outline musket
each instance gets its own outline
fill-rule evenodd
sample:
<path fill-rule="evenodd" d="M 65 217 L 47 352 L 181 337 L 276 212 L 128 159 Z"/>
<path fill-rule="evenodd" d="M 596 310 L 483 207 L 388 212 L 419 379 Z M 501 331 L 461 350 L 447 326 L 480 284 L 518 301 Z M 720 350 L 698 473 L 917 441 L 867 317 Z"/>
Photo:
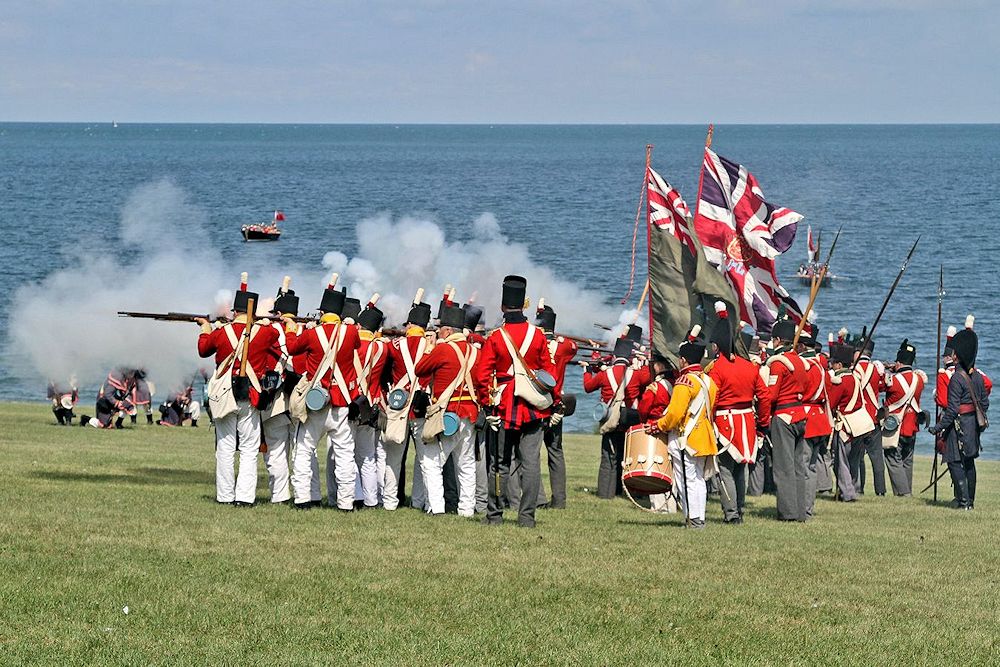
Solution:
<path fill-rule="evenodd" d="M 943 279 L 943 263 L 940 267 L 938 293 L 937 326 L 936 369 L 941 369 L 941 339 L 943 302 L 945 294 Z M 934 490 L 933 497 L 934 502 L 937 502 L 938 482 L 941 476 L 938 476 L 938 462 L 939 456 L 937 446 L 937 436 L 935 435 L 934 459 L 931 474 L 931 482 L 928 486 L 932 485 Z M 935 424 L 940 420 L 940 405 L 935 400 Z"/>
<path fill-rule="evenodd" d="M 796 329 L 793 341 L 793 350 L 797 344 L 810 312 L 811 311 L 820 288 L 825 277 L 842 229 L 842 226 L 838 231 L 828 253 L 826 260 L 821 267 L 818 276 L 813 276 L 808 304 Z"/>
<path fill-rule="evenodd" d="M 135 318 L 140 319 L 151 319 L 157 321 L 182 322 L 195 322 L 199 319 L 204 319 L 209 321 L 224 322 L 228 322 L 233 321 L 229 317 L 222 315 L 212 315 L 177 312 L 157 313 L 129 311 L 117 311 L 119 317 Z M 294 322 L 303 323 L 318 322 L 320 318 L 309 316 L 289 316 Z M 276 315 L 269 319 L 279 319 Z"/>
<path fill-rule="evenodd" d="M 921 237 L 918 236 L 904 260 L 898 273 L 885 298 L 872 326 L 869 328 L 859 343 L 858 348 L 862 354 L 867 344 L 873 337 L 876 329 L 883 315 L 894 292 L 907 268 Z M 853 371 L 857 364 L 856 359 L 851 370 Z"/>

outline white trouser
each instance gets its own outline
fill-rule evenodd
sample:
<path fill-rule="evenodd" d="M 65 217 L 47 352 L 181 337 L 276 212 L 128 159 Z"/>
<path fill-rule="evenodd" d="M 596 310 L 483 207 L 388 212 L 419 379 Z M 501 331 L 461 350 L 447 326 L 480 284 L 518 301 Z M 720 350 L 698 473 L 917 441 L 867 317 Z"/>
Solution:
<path fill-rule="evenodd" d="M 262 426 L 263 441 L 267 444 L 267 451 L 264 455 L 264 461 L 268 474 L 268 482 L 272 503 L 280 503 L 291 499 L 289 480 L 288 446 L 292 436 L 291 420 L 287 412 L 274 416 L 264 422 Z"/>
<path fill-rule="evenodd" d="M 414 499 L 413 506 L 419 509 L 423 509 L 432 514 L 443 514 L 445 510 L 443 475 L 443 467 L 445 462 L 456 444 L 454 440 L 441 437 L 430 443 L 425 443 L 421 440 L 416 443 L 416 455 L 417 466 L 422 472 L 425 489 L 425 503 L 419 507 Z"/>
<path fill-rule="evenodd" d="M 351 428 L 347 418 L 349 408 L 329 406 L 321 410 L 309 412 L 306 422 L 299 425 L 296 437 L 296 450 L 294 459 L 292 480 L 296 501 L 300 503 L 321 500 L 318 471 L 317 446 L 324 436 L 328 436 L 327 453 L 327 501 L 331 506 L 335 503 L 338 508 L 346 510 L 353 509 L 356 466 L 354 459 L 354 442 Z"/>
<path fill-rule="evenodd" d="M 411 494 L 411 507 L 418 509 L 424 509 L 427 504 L 427 494 L 422 472 L 422 468 L 419 462 L 419 444 L 423 442 L 422 437 L 423 427 L 425 422 L 424 418 L 414 419 L 410 420 L 408 424 L 411 436 L 411 442 L 417 443 L 416 453 L 413 472 Z M 405 460 L 401 463 L 405 465 Z"/>
<path fill-rule="evenodd" d="M 687 518 L 704 520 L 706 510 L 707 492 L 704 474 L 706 457 L 692 457 L 689 452 L 684 452 L 682 461 L 682 450 L 675 435 L 669 437 L 668 450 L 671 457 L 673 469 L 674 493 L 680 504 L 680 508 Z"/>
<path fill-rule="evenodd" d="M 459 497 L 458 504 L 458 515 L 470 518 L 475 513 L 477 476 L 475 454 L 475 431 L 474 426 L 468 419 L 462 418 L 459 422 L 458 430 L 452 436 L 442 436 L 443 441 L 451 444 L 457 477 Z"/>
<path fill-rule="evenodd" d="M 357 482 L 355 486 L 355 497 L 362 498 L 366 507 L 374 507 L 378 505 L 378 479 L 376 459 L 378 432 L 375 427 L 357 424 L 354 428 L 355 440 L 355 460 L 358 471 Z"/>
<path fill-rule="evenodd" d="M 382 482 L 382 501 L 384 509 L 391 511 L 397 509 L 399 503 L 398 496 L 399 478 L 402 470 L 404 445 L 386 443 L 379 437 L 379 447 L 384 463 Z"/>
<path fill-rule="evenodd" d="M 250 403 L 241 401 L 236 412 L 216 420 L 216 463 L 217 501 L 225 503 L 236 501 L 250 503 L 255 501 L 257 474 L 257 456 L 260 444 L 261 430 L 259 413 Z M 234 464 L 237 447 L 240 455 L 238 476 L 234 478 Z"/>
<path fill-rule="evenodd" d="M 649 500 L 651 505 L 651 509 L 655 512 L 662 513 L 676 513 L 677 509 L 677 503 L 672 494 L 664 493 L 659 494 L 653 494 L 649 495 Z M 680 483 L 676 479 L 675 482 Z"/>
<path fill-rule="evenodd" d="M 382 433 L 376 427 L 376 450 L 375 457 L 376 469 L 377 491 L 378 504 L 384 504 L 384 490 L 387 465 L 387 453 L 381 438 Z"/>
<path fill-rule="evenodd" d="M 195 400 L 191 400 L 186 408 L 185 413 L 193 420 L 198 420 L 201 415 L 201 405 L 199 401 Z"/>

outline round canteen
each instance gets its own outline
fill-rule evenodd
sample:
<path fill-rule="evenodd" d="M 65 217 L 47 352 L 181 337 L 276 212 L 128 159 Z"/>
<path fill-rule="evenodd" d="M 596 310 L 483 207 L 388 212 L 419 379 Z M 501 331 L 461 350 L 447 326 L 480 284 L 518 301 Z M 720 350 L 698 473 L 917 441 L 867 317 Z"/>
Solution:
<path fill-rule="evenodd" d="M 459 424 L 459 418 L 457 414 L 449 411 L 444 414 L 443 419 L 444 426 L 443 435 L 447 436 L 451 436 L 458 432 Z"/>
<path fill-rule="evenodd" d="M 388 394 L 387 403 L 390 408 L 394 410 L 399 410 L 405 408 L 408 398 L 408 392 L 402 389 L 395 389 Z"/>
<path fill-rule="evenodd" d="M 306 394 L 306 406 L 309 410 L 314 411 L 322 410 L 324 408 L 329 404 L 329 393 L 325 388 L 319 387 L 312 387 Z"/>

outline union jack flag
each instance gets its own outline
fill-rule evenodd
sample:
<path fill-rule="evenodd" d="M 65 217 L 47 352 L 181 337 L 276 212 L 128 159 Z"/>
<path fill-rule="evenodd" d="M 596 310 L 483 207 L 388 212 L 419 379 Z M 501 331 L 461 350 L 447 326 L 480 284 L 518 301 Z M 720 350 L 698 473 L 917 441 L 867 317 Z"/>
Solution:
<path fill-rule="evenodd" d="M 655 171 L 651 167 L 647 171 L 647 203 L 649 223 L 672 235 L 683 243 L 692 254 L 696 254 L 695 246 L 688 232 L 687 224 L 691 217 L 690 210 L 680 194 Z"/>
<path fill-rule="evenodd" d="M 721 157 L 706 146 L 699 187 L 698 202 L 694 220 L 694 229 L 704 247 L 706 258 L 725 275 L 740 300 L 740 318 L 762 332 L 769 332 L 782 304 L 793 321 L 801 320 L 801 309 L 780 284 L 776 272 L 775 258 L 787 250 L 794 241 L 797 223 L 804 217 L 788 208 L 777 207 L 767 202 L 754 176 L 743 166 Z"/>

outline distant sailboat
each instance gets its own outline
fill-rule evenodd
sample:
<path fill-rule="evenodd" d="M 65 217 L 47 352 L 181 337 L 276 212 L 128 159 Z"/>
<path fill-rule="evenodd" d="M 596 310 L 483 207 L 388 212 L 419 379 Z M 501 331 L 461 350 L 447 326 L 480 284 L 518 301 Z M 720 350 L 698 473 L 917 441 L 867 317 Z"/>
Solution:
<path fill-rule="evenodd" d="M 118 128 L 118 124 L 116 120 L 113 120 L 113 124 L 112 122 L 113 128 Z"/>

